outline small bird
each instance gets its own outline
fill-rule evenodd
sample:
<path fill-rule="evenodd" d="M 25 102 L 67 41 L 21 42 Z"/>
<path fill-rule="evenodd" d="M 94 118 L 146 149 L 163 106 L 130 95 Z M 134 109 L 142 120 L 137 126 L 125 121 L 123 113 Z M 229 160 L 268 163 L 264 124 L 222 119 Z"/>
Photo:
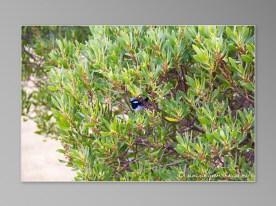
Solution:
<path fill-rule="evenodd" d="M 137 98 L 131 98 L 130 100 L 131 106 L 133 110 L 137 111 L 145 109 L 146 104 L 148 101 L 149 100 L 148 97 L 142 98 L 144 97 L 139 97 Z"/>

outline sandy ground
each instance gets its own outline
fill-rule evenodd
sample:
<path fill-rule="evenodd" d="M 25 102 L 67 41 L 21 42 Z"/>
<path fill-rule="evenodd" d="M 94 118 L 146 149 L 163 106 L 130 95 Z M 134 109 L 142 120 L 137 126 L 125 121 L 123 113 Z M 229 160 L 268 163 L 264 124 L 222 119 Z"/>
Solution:
<path fill-rule="evenodd" d="M 63 163 L 59 162 L 59 159 L 64 159 L 63 155 L 55 150 L 62 148 L 61 143 L 55 140 L 48 139 L 40 135 L 34 133 L 36 130 L 36 126 L 34 122 L 30 120 L 25 122 L 21 119 L 21 181 L 29 182 L 30 181 L 73 181 L 75 174 L 70 168 L 65 166 Z"/>

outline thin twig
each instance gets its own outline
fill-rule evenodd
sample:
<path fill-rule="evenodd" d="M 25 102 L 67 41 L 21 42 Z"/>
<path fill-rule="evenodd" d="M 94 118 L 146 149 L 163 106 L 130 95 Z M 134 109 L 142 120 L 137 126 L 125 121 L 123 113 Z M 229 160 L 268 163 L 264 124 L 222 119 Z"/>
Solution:
<path fill-rule="evenodd" d="M 164 165 L 164 167 L 167 167 L 176 165 L 184 162 L 184 160 L 181 160 L 177 161 Z"/>

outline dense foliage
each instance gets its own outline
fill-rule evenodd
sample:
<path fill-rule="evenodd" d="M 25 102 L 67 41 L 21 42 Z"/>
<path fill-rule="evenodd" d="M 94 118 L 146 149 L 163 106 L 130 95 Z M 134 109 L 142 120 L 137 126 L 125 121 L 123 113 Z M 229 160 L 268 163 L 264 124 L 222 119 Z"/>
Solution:
<path fill-rule="evenodd" d="M 22 36 L 27 36 L 29 41 L 22 41 L 23 48 L 22 53 L 23 81 L 34 75 L 41 82 L 34 96 L 23 90 L 22 101 L 22 114 L 28 114 L 29 105 L 35 105 L 35 117 L 41 132 L 51 134 L 61 141 L 64 147 L 60 150 L 68 159 L 67 165 L 77 170 L 76 180 L 91 181 L 180 181 L 255 180 L 255 163 L 254 159 L 255 139 L 254 124 L 255 116 L 254 103 L 255 81 L 255 50 L 254 27 L 250 26 L 92 26 L 90 27 L 22 27 Z M 141 101 L 144 109 L 137 111 L 133 110 L 130 100 L 132 98 Z"/>

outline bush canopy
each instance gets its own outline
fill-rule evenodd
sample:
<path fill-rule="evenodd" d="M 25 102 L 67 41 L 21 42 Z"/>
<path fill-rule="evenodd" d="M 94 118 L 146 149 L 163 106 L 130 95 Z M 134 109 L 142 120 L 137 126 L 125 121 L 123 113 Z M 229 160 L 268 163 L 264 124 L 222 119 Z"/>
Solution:
<path fill-rule="evenodd" d="M 35 117 L 40 133 L 48 134 L 61 141 L 63 146 L 60 150 L 67 158 L 66 164 L 77 171 L 76 180 L 81 181 L 255 181 L 255 136 L 254 127 L 255 115 L 254 104 L 255 82 L 255 26 L 91 26 L 89 27 L 22 27 L 22 83 L 36 78 L 38 91 L 29 93 L 22 86 L 22 115 L 28 115 L 31 107 L 35 113 Z"/>

